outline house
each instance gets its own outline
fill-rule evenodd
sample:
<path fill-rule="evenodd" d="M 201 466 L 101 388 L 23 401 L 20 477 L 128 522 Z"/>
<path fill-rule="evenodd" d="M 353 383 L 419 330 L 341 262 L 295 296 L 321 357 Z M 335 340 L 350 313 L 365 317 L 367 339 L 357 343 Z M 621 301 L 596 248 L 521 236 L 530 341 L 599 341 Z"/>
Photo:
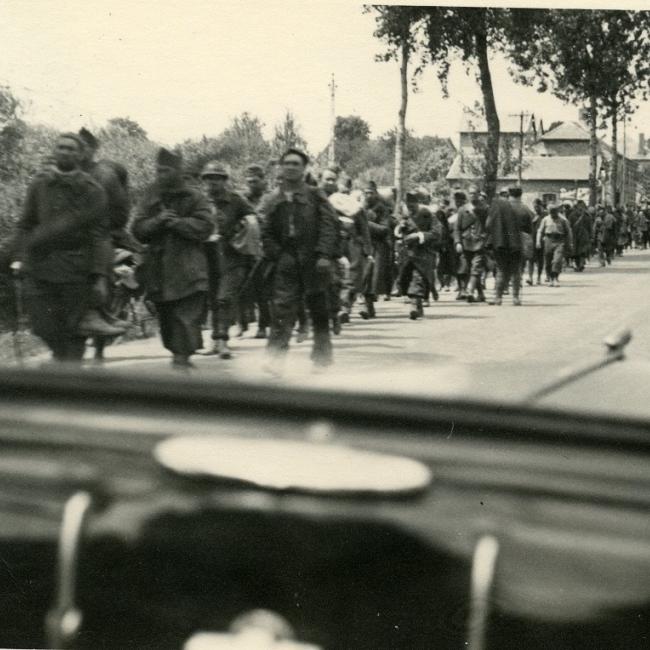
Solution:
<path fill-rule="evenodd" d="M 581 199 L 588 201 L 589 195 L 590 161 L 590 133 L 582 121 L 569 121 L 558 123 L 544 133 L 542 123 L 538 134 L 533 115 L 521 124 L 520 118 L 515 119 L 518 125 L 516 135 L 511 131 L 514 127 L 512 118 L 506 120 L 500 144 L 498 189 L 519 183 L 519 150 L 521 142 L 521 182 L 524 201 L 531 203 L 536 198 L 541 198 L 546 202 L 558 200 Z M 480 184 L 483 173 L 484 158 L 483 151 L 488 134 L 484 124 L 477 125 L 476 131 L 471 131 L 474 125 L 464 117 L 460 134 L 461 147 L 447 175 L 447 180 L 452 186 L 466 189 L 471 185 Z M 640 162 L 631 156 L 624 157 L 619 150 L 617 157 L 620 188 L 618 192 L 617 203 L 624 194 L 627 200 L 633 200 L 639 195 L 638 171 Z M 596 172 L 601 200 L 612 202 L 609 174 L 614 157 L 612 148 L 603 140 L 599 138 Z M 646 160 L 650 187 L 650 155 Z"/>

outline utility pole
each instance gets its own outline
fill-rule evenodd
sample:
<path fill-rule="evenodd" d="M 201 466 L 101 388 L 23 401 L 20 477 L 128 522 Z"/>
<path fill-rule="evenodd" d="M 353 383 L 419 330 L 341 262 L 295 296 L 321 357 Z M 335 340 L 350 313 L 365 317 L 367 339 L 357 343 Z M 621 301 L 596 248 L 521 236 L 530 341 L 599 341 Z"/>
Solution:
<path fill-rule="evenodd" d="M 331 102 L 330 129 L 330 140 L 328 156 L 328 162 L 330 166 L 335 166 L 335 128 L 336 120 L 335 101 L 335 97 L 337 86 L 335 82 L 335 78 L 334 73 L 332 73 L 330 85 L 329 83 Z"/>
<path fill-rule="evenodd" d="M 520 117 L 519 134 L 518 166 L 518 184 L 520 188 L 522 185 L 523 161 L 524 137 L 524 119 L 530 116 L 530 113 L 522 111 L 518 114 L 509 114 L 510 117 Z"/>

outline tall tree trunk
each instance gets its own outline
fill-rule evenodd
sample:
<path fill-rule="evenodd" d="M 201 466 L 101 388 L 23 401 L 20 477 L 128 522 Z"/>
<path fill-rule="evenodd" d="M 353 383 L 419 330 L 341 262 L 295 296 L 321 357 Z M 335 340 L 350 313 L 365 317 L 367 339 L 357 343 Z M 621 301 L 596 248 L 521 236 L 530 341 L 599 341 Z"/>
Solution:
<path fill-rule="evenodd" d="M 497 187 L 498 175 L 500 124 L 494 94 L 489 63 L 487 37 L 485 30 L 478 30 L 475 36 L 478 63 L 479 67 L 479 80 L 482 94 L 487 126 L 487 139 L 485 173 L 485 190 L 489 202 L 495 196 Z"/>
<path fill-rule="evenodd" d="M 612 149 L 611 182 L 611 188 L 612 204 L 617 205 L 618 177 L 618 152 L 617 145 L 618 125 L 617 120 L 618 106 L 615 98 L 612 102 Z"/>
<path fill-rule="evenodd" d="M 408 36 L 402 39 L 400 69 L 401 95 L 401 102 L 398 117 L 395 152 L 394 184 L 396 188 L 396 192 L 395 215 L 398 216 L 401 208 L 404 191 L 403 184 L 403 157 L 406 135 L 406 116 L 408 101 L 408 75 L 409 47 Z"/>
<path fill-rule="evenodd" d="M 598 152 L 598 142 L 596 130 L 597 115 L 596 96 L 595 91 L 592 90 L 590 96 L 590 108 L 589 112 L 590 130 L 590 162 L 589 185 L 590 194 L 589 197 L 589 206 L 595 206 L 597 202 L 597 174 Z"/>

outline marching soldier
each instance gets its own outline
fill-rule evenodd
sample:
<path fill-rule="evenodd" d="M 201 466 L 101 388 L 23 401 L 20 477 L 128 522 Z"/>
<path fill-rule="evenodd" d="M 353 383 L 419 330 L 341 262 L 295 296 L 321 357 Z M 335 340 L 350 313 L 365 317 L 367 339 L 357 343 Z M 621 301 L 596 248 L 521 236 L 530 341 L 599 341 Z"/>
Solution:
<path fill-rule="evenodd" d="M 148 246 L 141 269 L 141 275 L 148 298 L 156 305 L 163 345 L 173 353 L 172 367 L 184 370 L 193 367 L 189 357 L 202 347 L 202 326 L 205 315 L 208 272 L 204 244 L 214 229 L 210 207 L 204 196 L 197 190 L 188 187 L 183 180 L 181 157 L 164 149 L 160 149 L 157 156 L 156 182 L 146 190 L 133 225 L 133 232 L 137 239 Z"/>
<path fill-rule="evenodd" d="M 46 342 L 55 361 L 80 362 L 84 355 L 86 334 L 80 331 L 81 322 L 89 307 L 96 308 L 106 303 L 108 295 L 107 270 L 112 260 L 106 193 L 91 177 L 80 169 L 84 144 L 76 133 L 64 133 L 57 139 L 54 152 L 55 163 L 37 175 L 28 189 L 22 217 L 17 225 L 16 250 L 12 267 L 26 274 L 25 295 L 34 333 Z"/>
<path fill-rule="evenodd" d="M 201 174 L 201 178 L 205 185 L 207 195 L 216 213 L 215 217 L 219 240 L 219 276 L 216 300 L 216 320 L 214 311 L 212 317 L 213 332 L 212 336 L 214 343 L 208 354 L 218 354 L 221 359 L 230 359 L 232 355 L 228 344 L 230 327 L 236 320 L 237 308 L 244 285 L 255 263 L 255 258 L 261 256 L 261 245 L 259 239 L 259 225 L 253 208 L 243 197 L 227 188 L 229 174 L 223 165 L 214 161 L 206 164 Z"/>
<path fill-rule="evenodd" d="M 545 266 L 546 272 L 550 279 L 550 287 L 559 286 L 559 278 L 566 253 L 572 250 L 572 236 L 571 227 L 567 219 L 560 214 L 560 207 L 557 203 L 549 205 L 549 215 L 544 217 L 538 230 L 536 244 L 538 249 L 544 248 Z"/>
<path fill-rule="evenodd" d="M 99 146 L 99 140 L 88 130 L 82 127 L 78 134 L 84 143 L 80 168 L 90 175 L 106 192 L 109 224 L 113 249 L 124 249 L 132 252 L 140 250 L 140 246 L 126 230 L 129 219 L 130 205 L 128 190 L 128 172 L 122 165 L 108 160 L 95 161 L 95 157 Z M 96 317 L 98 322 L 106 320 L 106 326 L 102 325 L 94 339 L 95 359 L 102 360 L 104 347 L 112 337 L 124 333 L 127 323 L 120 320 L 118 314 L 112 314 L 108 303 Z M 111 259 L 107 271 L 107 278 L 112 279 L 113 273 L 113 259 Z M 112 282 L 108 282 L 109 294 Z M 89 318 L 86 314 L 84 321 Z"/>
<path fill-rule="evenodd" d="M 386 300 L 389 300 L 393 282 L 393 233 L 394 227 L 391 207 L 378 193 L 375 181 L 369 181 L 364 191 L 366 208 L 374 262 L 371 275 L 369 274 L 364 292 L 370 313 L 374 314 L 374 303 L 380 295 L 384 295 Z"/>
<path fill-rule="evenodd" d="M 270 313 L 264 283 L 263 273 L 264 265 L 259 257 L 249 272 L 247 283 L 249 289 L 245 292 L 250 296 L 244 296 L 240 305 L 240 320 L 249 306 L 257 306 L 258 314 L 258 327 L 255 339 L 266 339 L 267 331 L 270 326 Z M 247 166 L 245 179 L 247 188 L 244 198 L 257 211 L 267 190 L 264 168 L 257 163 Z M 244 323 L 241 323 L 243 329 Z"/>
<path fill-rule="evenodd" d="M 494 299 L 489 303 L 493 305 L 501 305 L 503 293 L 507 285 L 512 282 L 513 305 L 520 306 L 521 276 L 523 265 L 523 234 L 530 239 L 532 230 L 532 217 L 530 211 L 518 201 L 521 196 L 521 188 L 516 187 L 510 190 L 511 201 L 500 198 L 495 198 L 490 207 L 486 223 L 486 228 L 493 251 L 496 265 L 496 294 Z"/>
<path fill-rule="evenodd" d="M 407 214 L 396 228 L 396 234 L 401 238 L 404 248 L 404 257 L 399 273 L 398 282 L 402 295 L 407 295 L 411 301 L 410 319 L 415 320 L 424 316 L 423 302 L 430 292 L 430 288 L 434 280 L 433 273 L 433 259 L 435 259 L 435 247 L 440 243 L 442 235 L 442 226 L 437 218 L 432 214 L 428 208 L 419 205 L 417 192 L 406 192 L 406 201 Z"/>
<path fill-rule="evenodd" d="M 336 226 L 336 237 L 335 254 L 333 259 L 332 278 L 328 294 L 329 312 L 332 325 L 332 332 L 336 335 L 341 333 L 342 320 L 347 323 L 348 315 L 343 313 L 343 305 L 350 289 L 350 276 L 349 261 L 346 256 L 345 241 L 343 236 L 341 223 L 337 219 Z M 320 190 L 329 198 L 338 192 L 338 173 L 336 169 L 328 168 L 320 174 Z"/>
<path fill-rule="evenodd" d="M 363 294 L 365 280 L 373 263 L 371 244 L 366 211 L 361 203 L 356 200 L 352 195 L 338 192 L 328 197 L 331 204 L 339 215 L 339 232 L 342 239 L 342 254 L 349 262 L 349 284 L 342 293 L 340 319 L 340 323 L 348 323 L 353 305 L 358 297 L 360 305 L 360 314 L 362 318 L 367 319 L 374 315 L 374 305 L 368 305 Z"/>
<path fill-rule="evenodd" d="M 453 194 L 457 210 L 457 214 L 454 224 L 454 239 L 456 251 L 459 256 L 459 265 L 462 273 L 458 272 L 459 280 L 459 293 L 456 299 L 466 299 L 469 303 L 474 301 L 474 290 L 478 293 L 478 302 L 484 302 L 485 298 L 482 286 L 481 279 L 485 269 L 485 241 L 486 237 L 483 223 L 480 215 L 476 213 L 468 203 L 466 194 L 460 190 Z M 469 276 L 469 281 L 464 285 Z"/>
<path fill-rule="evenodd" d="M 311 315 L 314 336 L 313 340 L 312 359 L 316 367 L 328 366 L 332 361 L 332 347 L 329 333 L 328 290 L 331 279 L 331 261 L 336 253 L 336 217 L 325 195 L 318 189 L 307 185 L 303 180 L 309 157 L 301 151 L 291 148 L 284 153 L 280 160 L 282 168 L 282 185 L 264 198 L 261 210 L 263 225 L 262 242 L 265 256 L 272 266 L 271 311 L 272 325 L 267 347 L 271 363 L 267 368 L 276 375 L 280 372 L 288 350 L 291 333 L 303 299 Z"/>

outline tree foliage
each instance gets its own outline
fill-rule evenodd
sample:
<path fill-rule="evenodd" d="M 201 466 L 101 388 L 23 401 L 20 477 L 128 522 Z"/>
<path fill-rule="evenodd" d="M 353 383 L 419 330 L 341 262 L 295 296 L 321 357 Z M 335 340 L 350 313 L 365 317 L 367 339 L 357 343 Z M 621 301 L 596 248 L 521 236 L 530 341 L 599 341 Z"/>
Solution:
<path fill-rule="evenodd" d="M 409 54 L 419 54 L 419 64 L 414 71 L 416 75 L 427 65 L 433 66 L 442 85 L 443 93 L 447 95 L 447 83 L 452 61 L 457 57 L 475 74 L 481 90 L 488 131 L 484 184 L 489 197 L 496 191 L 498 169 L 500 125 L 492 83 L 489 56 L 490 50 L 501 49 L 509 37 L 512 19 L 510 10 L 485 7 L 444 7 L 440 6 L 400 7 L 381 5 L 373 7 L 379 16 L 375 36 L 387 42 L 388 48 L 382 56 L 386 61 L 396 57 L 401 47 L 406 47 Z M 408 20 L 410 27 L 406 32 L 403 27 Z"/>
<path fill-rule="evenodd" d="M 335 139 L 336 162 L 346 169 L 359 150 L 364 149 L 370 138 L 370 128 L 367 122 L 361 117 L 354 115 L 349 116 L 338 116 L 336 120 L 334 133 Z"/>
<path fill-rule="evenodd" d="M 139 123 L 129 117 L 116 117 L 108 120 L 105 130 L 109 131 L 112 129 L 117 129 L 130 137 L 145 140 L 147 139 L 147 133 Z"/>
<path fill-rule="evenodd" d="M 193 174 L 198 174 L 207 161 L 216 160 L 229 167 L 234 178 L 239 178 L 245 166 L 252 163 L 263 163 L 271 157 L 271 146 L 264 136 L 263 131 L 264 124 L 259 118 L 246 112 L 235 117 L 227 128 L 217 136 L 204 136 L 199 139 L 187 139 L 178 146 L 183 155 L 188 171 Z"/>
<path fill-rule="evenodd" d="M 513 76 L 517 81 L 530 85 L 536 84 L 540 92 L 550 91 L 565 102 L 588 105 L 591 136 L 591 204 L 595 203 L 597 186 L 596 171 L 598 148 L 596 130 L 600 120 L 613 119 L 614 126 L 613 149 L 616 158 L 616 120 L 634 111 L 638 99 L 646 96 L 650 74 L 649 58 L 650 54 L 650 11 L 595 10 L 565 10 L 537 9 L 533 10 L 513 10 L 513 23 L 507 53 L 514 65 Z"/>
<path fill-rule="evenodd" d="M 305 151 L 307 150 L 307 144 L 301 133 L 301 129 L 294 114 L 291 111 L 287 110 L 282 122 L 274 127 L 274 136 L 271 145 L 271 150 L 274 157 L 278 157 L 289 148 L 293 147 Z"/>

